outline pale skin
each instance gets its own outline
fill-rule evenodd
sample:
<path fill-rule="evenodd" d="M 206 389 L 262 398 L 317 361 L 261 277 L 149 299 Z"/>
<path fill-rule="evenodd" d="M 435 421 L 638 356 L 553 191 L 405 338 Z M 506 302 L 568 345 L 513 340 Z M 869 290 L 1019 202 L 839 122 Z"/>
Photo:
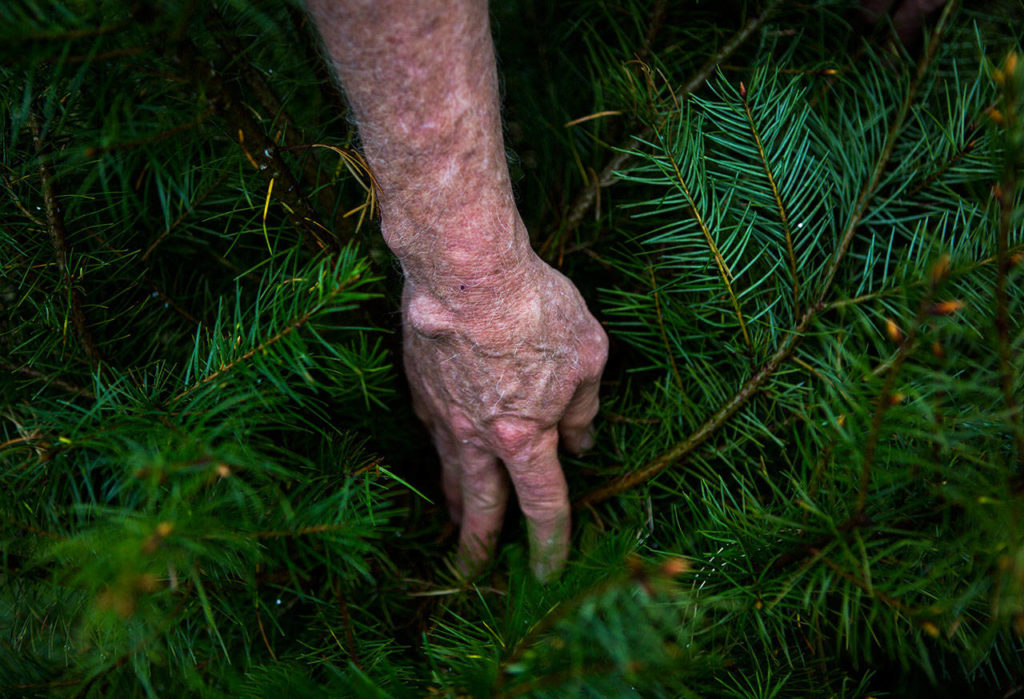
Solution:
<path fill-rule="evenodd" d="M 354 111 L 364 151 L 379 188 L 382 234 L 401 264 L 405 277 L 402 306 L 404 362 L 416 412 L 430 432 L 441 460 L 444 491 L 451 516 L 460 526 L 458 562 L 462 574 L 473 574 L 491 556 L 503 519 L 511 483 L 528 524 L 531 568 L 540 580 L 549 580 L 563 568 L 569 549 L 570 509 L 566 481 L 557 455 L 558 445 L 579 453 L 592 443 L 592 422 L 598 410 L 598 385 L 607 355 L 608 339 L 573 284 L 535 255 L 513 198 L 502 138 L 496 71 L 486 0 L 310 0 L 306 1 Z"/>

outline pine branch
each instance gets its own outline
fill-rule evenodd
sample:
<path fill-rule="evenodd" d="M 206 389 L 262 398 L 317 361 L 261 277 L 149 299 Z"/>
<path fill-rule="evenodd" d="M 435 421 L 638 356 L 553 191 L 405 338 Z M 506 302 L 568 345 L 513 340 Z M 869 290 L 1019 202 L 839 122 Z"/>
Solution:
<path fill-rule="evenodd" d="M 271 115 L 276 125 L 280 124 L 283 138 L 281 146 L 297 146 L 307 141 L 271 86 L 260 72 L 244 59 L 245 49 L 216 7 L 210 7 L 209 15 L 218 43 L 226 49 L 226 54 L 232 57 L 232 64 L 235 68 L 265 112 Z M 334 208 L 337 196 L 333 186 L 320 184 L 316 159 L 304 158 L 302 166 L 302 179 L 308 191 L 315 191 L 322 211 L 329 212 Z M 344 240 L 349 240 L 354 233 L 353 225 L 339 213 L 334 219 L 334 234 Z"/>
<path fill-rule="evenodd" d="M 28 378 L 44 381 L 47 386 L 52 386 L 68 393 L 75 397 L 81 397 L 89 399 L 95 399 L 95 394 L 83 387 L 57 376 L 52 376 L 32 367 L 25 365 L 15 365 L 0 359 L 0 367 L 13 374 L 20 374 Z"/>
<path fill-rule="evenodd" d="M 959 0 L 950 0 L 946 5 L 934 30 L 925 53 L 919 62 L 916 71 L 887 133 L 882 150 L 873 170 L 870 181 L 861 191 L 832 260 L 824 276 L 823 289 L 819 297 L 823 301 L 828 292 L 853 239 L 878 187 L 886 168 L 890 162 L 894 148 L 922 82 L 937 52 L 954 11 L 959 5 Z"/>
<path fill-rule="evenodd" d="M 194 43 L 186 38 L 175 47 L 175 55 L 185 74 L 203 84 L 210 107 L 226 122 L 230 136 L 238 142 L 247 158 L 270 188 L 276 180 L 281 180 L 276 189 L 293 224 L 302 234 L 307 247 L 314 252 L 325 251 L 336 253 L 340 247 L 340 242 L 335 233 L 324 225 L 304 194 L 302 188 L 280 153 L 278 148 L 244 106 L 242 98 L 217 67 L 202 59 Z"/>
<path fill-rule="evenodd" d="M 916 317 L 908 332 L 904 335 L 892 320 L 889 329 L 889 338 L 900 343 L 895 356 L 889 365 L 888 370 L 882 389 L 877 397 L 875 409 L 866 439 L 856 503 L 856 513 L 863 516 L 866 507 L 872 469 L 885 413 L 895 402 L 899 402 L 894 392 L 895 382 L 904 363 L 916 347 L 918 334 L 932 306 L 932 302 L 937 285 L 944 279 L 948 271 L 948 258 L 943 257 L 933 266 L 928 292 L 922 297 Z"/>
<path fill-rule="evenodd" d="M 573 508 L 578 509 L 602 502 L 646 482 L 667 468 L 684 459 L 722 428 L 736 412 L 758 393 L 761 388 L 790 357 L 813 320 L 822 307 L 820 303 L 807 310 L 797 326 L 761 369 L 745 382 L 743 386 L 698 428 L 688 437 L 641 468 L 614 479 L 607 485 L 588 492 L 573 503 Z"/>
<path fill-rule="evenodd" d="M 331 303 L 333 299 L 359 281 L 362 272 L 356 270 L 331 289 L 311 308 L 292 318 L 278 331 L 270 337 L 231 361 L 219 367 L 216 371 L 201 379 L 176 395 L 171 402 L 176 403 L 202 387 L 221 378 L 237 367 L 247 362 L 255 356 L 265 352 L 271 347 L 285 339 L 292 333 L 306 325 Z"/>
<path fill-rule="evenodd" d="M 26 219 L 39 228 L 42 229 L 46 227 L 45 223 L 31 212 L 25 205 L 15 191 L 14 184 L 9 177 L 5 176 L 1 181 L 3 186 L 11 200 Z M 5 167 L 9 167 L 4 163 Z"/>
<path fill-rule="evenodd" d="M 1003 171 L 999 182 L 993 190 L 999 206 L 999 220 L 997 230 L 997 270 L 995 284 L 995 320 L 1002 392 L 1015 442 L 1019 473 L 1024 474 L 1024 430 L 1015 394 L 1016 372 L 1010 335 L 1010 321 L 1008 305 L 1007 280 L 1012 265 L 1009 240 L 1015 212 L 1015 201 L 1018 188 L 1017 177 L 1018 160 L 1024 160 L 1019 140 L 1024 132 L 1024 125 L 1018 125 L 1018 100 L 1017 87 L 1023 83 L 1024 70 L 1015 52 L 1011 53 L 1006 60 L 1002 70 L 996 75 L 1002 77 L 1003 107 L 1001 118 L 1006 135 L 1007 152 L 1004 156 Z"/>
<path fill-rule="evenodd" d="M 911 199 L 932 185 L 954 166 L 963 158 L 969 155 L 978 143 L 975 137 L 982 127 L 977 121 L 972 120 L 972 125 L 967 136 L 967 142 L 960 146 L 955 153 L 938 168 L 919 182 L 905 194 L 905 198 Z"/>
<path fill-rule="evenodd" d="M 752 351 L 753 347 L 739 302 L 733 288 L 731 279 L 732 275 L 709 229 L 683 176 L 677 159 L 672 148 L 668 147 L 659 129 L 655 126 L 655 134 L 663 152 L 670 162 L 676 183 L 686 199 L 690 212 L 696 221 L 703 235 L 730 299 L 740 327 L 748 351 Z"/>
<path fill-rule="evenodd" d="M 597 176 L 593 186 L 580 191 L 572 202 L 566 215 L 559 225 L 562 235 L 576 229 L 590 210 L 599 202 L 599 193 L 602 188 L 607 188 L 619 181 L 618 173 L 627 167 L 633 152 L 641 148 L 654 134 L 654 127 L 648 127 L 639 134 L 630 137 L 611 157 Z M 714 72 L 718 65 L 729 58 L 759 30 L 780 4 L 779 0 L 771 0 L 760 13 L 752 17 L 711 57 L 693 74 L 686 84 L 673 92 L 682 100 L 700 88 Z"/>
<path fill-rule="evenodd" d="M 215 112 L 211 107 L 207 107 L 202 113 L 190 120 L 178 125 L 144 138 L 118 142 L 103 146 L 96 146 L 88 147 L 85 151 L 85 155 L 90 158 L 149 145 L 153 144 L 171 137 L 180 135 L 195 129 L 206 121 Z"/>
<path fill-rule="evenodd" d="M 761 388 L 792 355 L 806 331 L 822 309 L 831 290 L 831 285 L 843 260 L 891 157 L 896 139 L 902 127 L 918 89 L 937 52 L 957 0 L 952 0 L 947 5 L 929 43 L 927 51 L 920 61 L 914 78 L 889 129 L 885 145 L 874 166 L 871 178 L 862 189 L 835 254 L 825 274 L 824 284 L 817 298 L 765 365 L 745 382 L 741 388 L 688 437 L 642 467 L 615 479 L 610 483 L 589 492 L 573 503 L 573 508 L 577 509 L 601 502 L 644 483 L 685 458 L 721 429 L 737 411 L 758 394 Z"/>
<path fill-rule="evenodd" d="M 827 557 L 822 555 L 822 551 L 812 548 L 809 552 L 843 578 L 865 592 L 907 617 L 912 618 L 919 616 L 919 613 L 898 599 L 881 591 L 865 582 L 862 577 L 858 577 Z"/>
<path fill-rule="evenodd" d="M 888 296 L 895 294 L 902 289 L 896 287 L 890 287 L 851 298 L 839 299 L 826 303 L 823 308 L 825 312 L 846 307 L 855 306 L 882 299 Z M 990 265 L 996 265 L 998 260 L 997 255 L 993 255 L 958 267 L 949 268 L 948 276 L 961 277 Z M 1010 247 L 1008 252 L 1011 263 L 1016 256 L 1024 254 L 1024 245 Z M 906 283 L 906 289 L 914 289 L 923 285 L 932 283 L 930 279 L 921 279 Z"/>
<path fill-rule="evenodd" d="M 678 390 L 682 393 L 684 392 L 683 384 L 666 331 L 659 298 L 657 281 L 654 275 L 653 267 L 649 267 L 648 270 L 650 274 L 652 288 L 652 292 L 657 318 L 657 322 L 659 330 L 672 371 L 675 382 Z"/>
<path fill-rule="evenodd" d="M 265 199 L 322 233 L 282 196 L 289 186 L 262 152 L 270 140 L 324 224 L 345 211 L 324 206 L 310 163 L 328 188 L 371 183 L 341 148 L 344 181 L 305 137 L 341 114 L 309 68 L 303 12 L 265 0 L 220 9 L 230 26 L 212 25 L 190 5 L 151 12 L 131 0 L 61 3 L 59 13 L 31 13 L 17 0 L 8 35 L 54 34 L 55 40 L 29 43 L 16 65 L 1 65 L 0 195 L 0 351 L 10 418 L 0 424 L 0 514 L 0 625 L 9 631 L 0 651 L 0 693 L 136 696 L 175 692 L 256 696 L 529 695 L 914 696 L 927 681 L 996 696 L 1021 679 L 1021 511 L 1010 419 L 1020 415 L 1020 378 L 1008 410 L 1001 342 L 1015 371 L 1020 366 L 1020 212 L 1006 225 L 1002 133 L 977 134 L 992 89 L 975 53 L 1020 40 L 1020 27 L 953 24 L 888 148 L 915 66 L 892 58 L 849 68 L 816 103 L 812 87 L 848 61 L 833 0 L 812 2 L 800 27 L 760 27 L 740 50 L 748 99 L 723 79 L 680 107 L 650 58 L 647 85 L 629 84 L 616 57 L 646 50 L 677 66 L 748 20 L 712 3 L 681 30 L 672 3 L 584 0 L 568 9 L 525 2 L 545 15 L 536 39 L 568 64 L 585 44 L 597 104 L 613 91 L 634 89 L 651 129 L 621 170 L 600 257 L 576 233 L 550 242 L 549 255 L 580 249 L 604 268 L 596 279 L 613 336 L 628 346 L 609 380 L 608 449 L 595 457 L 613 474 L 579 502 L 593 514 L 560 581 L 542 588 L 529 577 L 523 542 L 505 547 L 491 586 L 453 585 L 437 562 L 451 532 L 369 453 L 417 474 L 423 446 L 408 411 L 364 408 L 393 389 L 386 354 L 365 320 L 367 298 L 380 298 L 360 252 L 323 253 L 308 231 L 278 239 L 269 257 L 257 229 Z M 83 353 L 68 313 L 69 364 L 52 317 L 69 275 L 77 280 L 107 357 L 101 382 L 80 381 Z M 520 115 L 587 107 L 588 84 L 545 64 L 508 95 Z M 35 94 L 64 215 L 67 269 L 58 276 L 23 94 Z M 572 162 L 553 162 L 566 133 L 533 123 L 523 126 L 539 193 L 576 181 Z M 727 270 L 757 359 L 749 359 L 711 246 L 693 215 L 694 203 Z M 197 62 L 158 72 L 175 54 L 161 46 L 191 35 Z M 680 578 L 657 571 L 665 553 L 686 553 L 696 566 Z M 502 55 L 533 70 L 531 43 L 507 40 Z M 952 260 L 944 285 L 933 294 L 928 265 L 942 252 Z M 89 34 L 102 17 L 132 17 L 130 29 Z M 618 517 L 593 504 L 618 493 L 625 508 Z M 148 141 L 206 111 L 215 119 Z M 693 202 L 688 201 L 661 146 L 670 147 Z M 580 170 L 604 200 L 599 173 L 578 161 Z M 209 58 L 230 95 L 206 84 Z M 823 281 L 850 231 L 852 238 L 827 286 Z M 94 59 L 155 45 L 128 61 Z M 886 318 L 900 323 L 899 341 L 884 338 Z M 241 134 L 228 100 L 251 120 Z M 597 169 L 617 152 L 594 153 Z"/>
<path fill-rule="evenodd" d="M 96 343 L 84 311 L 84 299 L 80 288 L 74 282 L 67 265 L 69 250 L 64 223 L 63 213 L 60 207 L 55 175 L 50 164 L 46 146 L 42 138 L 42 127 L 37 116 L 32 112 L 29 117 L 29 124 L 38 160 L 38 167 L 46 215 L 47 228 L 56 259 L 58 272 L 63 278 L 63 282 L 69 297 L 72 323 L 80 343 L 91 365 L 95 368 L 103 361 L 103 356 Z"/>
<path fill-rule="evenodd" d="M 1016 374 L 1009 332 L 1010 323 L 1007 298 L 1007 278 L 1011 265 L 1008 241 L 1013 207 L 1011 196 L 1005 192 L 1013 192 L 1016 185 L 1013 175 L 1007 175 L 1003 181 L 1003 188 L 1000 198 L 1000 220 L 998 234 L 998 257 L 995 293 L 996 307 L 997 348 L 999 359 L 1002 391 L 1015 441 L 1019 469 L 1024 473 L 1024 429 L 1021 424 L 1020 410 L 1015 397 L 1015 384 Z"/>
<path fill-rule="evenodd" d="M 783 228 L 793 286 L 794 316 L 800 316 L 800 285 L 789 219 L 784 205 L 754 118 L 751 108 L 747 99 L 747 91 L 745 86 L 741 81 L 740 86 L 740 94 L 744 109 L 759 156 L 767 178 L 769 182 Z"/>
<path fill-rule="evenodd" d="M 229 173 L 225 170 L 207 187 L 197 196 L 190 201 L 187 209 L 180 214 L 146 249 L 141 257 L 142 262 L 147 262 L 150 258 L 157 247 L 180 225 L 191 215 L 195 212 L 196 208 L 201 205 L 203 201 L 227 179 Z"/>

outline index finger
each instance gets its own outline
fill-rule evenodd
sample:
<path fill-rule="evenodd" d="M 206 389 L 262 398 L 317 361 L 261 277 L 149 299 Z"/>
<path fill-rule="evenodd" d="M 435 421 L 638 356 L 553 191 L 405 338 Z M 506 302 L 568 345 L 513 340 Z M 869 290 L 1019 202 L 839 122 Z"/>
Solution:
<path fill-rule="evenodd" d="M 517 495 L 520 507 L 527 521 L 531 570 L 542 583 L 551 580 L 561 572 L 568 555 L 570 531 L 570 509 L 567 484 L 557 456 L 558 432 L 554 427 L 540 429 L 532 425 L 520 425 L 518 431 L 515 425 L 507 425 L 503 428 L 505 447 L 501 455 Z M 517 439 L 507 439 L 511 432 Z"/>
<path fill-rule="evenodd" d="M 592 446 L 594 442 L 593 435 L 594 431 L 592 422 L 599 409 L 599 377 L 591 380 L 580 383 L 563 416 L 558 425 L 558 430 L 562 438 L 562 442 L 566 449 L 578 455 Z"/>

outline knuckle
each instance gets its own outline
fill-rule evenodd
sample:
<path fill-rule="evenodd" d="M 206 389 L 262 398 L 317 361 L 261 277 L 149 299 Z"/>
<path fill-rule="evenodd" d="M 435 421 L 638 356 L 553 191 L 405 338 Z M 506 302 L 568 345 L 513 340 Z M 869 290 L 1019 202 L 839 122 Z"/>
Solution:
<path fill-rule="evenodd" d="M 610 342 L 607 333 L 599 323 L 597 326 L 598 336 L 596 345 L 599 351 L 598 353 L 602 356 L 602 361 L 608 354 Z"/>
<path fill-rule="evenodd" d="M 592 422 L 598 413 L 599 406 L 596 400 L 575 406 L 573 411 L 566 414 L 560 422 L 559 427 L 563 432 L 575 437 L 577 433 L 584 431 Z"/>
<path fill-rule="evenodd" d="M 525 516 L 531 520 L 543 523 L 556 522 L 565 517 L 569 511 L 568 490 L 563 481 L 558 485 L 554 485 L 530 492 L 526 497 L 520 496 L 520 508 Z"/>
<path fill-rule="evenodd" d="M 591 346 L 591 353 L 598 361 L 602 368 L 607 357 L 609 349 L 609 340 L 607 334 L 601 325 L 595 321 L 593 340 Z"/>
<path fill-rule="evenodd" d="M 497 513 L 504 509 L 506 500 L 501 493 L 493 492 L 480 492 L 471 488 L 464 493 L 462 502 L 464 509 L 473 513 L 479 517 Z"/>
<path fill-rule="evenodd" d="M 455 413 L 449 417 L 448 424 L 449 429 L 454 439 L 460 442 L 464 442 L 476 436 L 477 431 L 472 421 L 466 416 L 460 413 Z"/>
<path fill-rule="evenodd" d="M 503 454 L 520 454 L 531 448 L 538 435 L 538 427 L 533 423 L 519 419 L 506 419 L 498 419 L 493 423 L 491 431 L 496 448 Z"/>

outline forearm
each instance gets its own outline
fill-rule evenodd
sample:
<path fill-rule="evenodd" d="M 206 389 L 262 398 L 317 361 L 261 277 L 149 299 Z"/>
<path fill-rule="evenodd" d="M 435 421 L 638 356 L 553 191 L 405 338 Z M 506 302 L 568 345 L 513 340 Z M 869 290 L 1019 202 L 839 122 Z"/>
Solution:
<path fill-rule="evenodd" d="M 357 118 L 364 151 L 379 188 L 383 235 L 387 243 L 400 259 L 409 282 L 441 291 L 469 287 L 514 268 L 530 255 L 529 242 L 514 205 L 502 140 L 495 64 L 485 0 L 307 0 Z"/>

